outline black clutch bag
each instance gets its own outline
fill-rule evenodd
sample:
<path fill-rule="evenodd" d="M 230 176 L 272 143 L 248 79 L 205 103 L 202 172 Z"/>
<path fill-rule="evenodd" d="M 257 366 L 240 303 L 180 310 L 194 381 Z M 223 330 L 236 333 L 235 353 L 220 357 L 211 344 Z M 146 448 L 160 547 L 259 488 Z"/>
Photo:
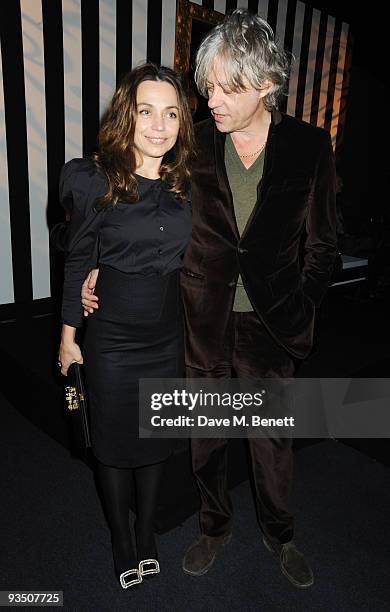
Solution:
<path fill-rule="evenodd" d="M 91 447 L 91 441 L 90 437 L 87 398 L 83 376 L 82 366 L 75 362 L 69 366 L 67 376 L 67 382 L 65 389 L 66 410 L 70 425 L 72 442 L 77 449 L 81 450 L 86 449 Z"/>

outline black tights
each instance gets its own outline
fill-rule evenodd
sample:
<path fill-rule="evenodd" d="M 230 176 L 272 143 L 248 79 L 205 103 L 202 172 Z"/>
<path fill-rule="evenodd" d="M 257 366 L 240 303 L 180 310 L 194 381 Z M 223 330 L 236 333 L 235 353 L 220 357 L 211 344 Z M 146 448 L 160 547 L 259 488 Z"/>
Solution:
<path fill-rule="evenodd" d="M 137 565 L 137 561 L 144 559 L 158 557 L 154 538 L 153 525 L 160 483 L 164 467 L 164 462 L 137 468 L 120 468 L 109 466 L 97 461 L 97 477 L 102 493 L 108 522 L 110 528 L 115 567 L 118 573 Z M 129 514 L 132 492 L 132 481 L 134 477 L 136 500 L 136 512 L 137 518 L 135 527 L 137 547 L 137 555 L 134 553 L 129 526 Z"/>

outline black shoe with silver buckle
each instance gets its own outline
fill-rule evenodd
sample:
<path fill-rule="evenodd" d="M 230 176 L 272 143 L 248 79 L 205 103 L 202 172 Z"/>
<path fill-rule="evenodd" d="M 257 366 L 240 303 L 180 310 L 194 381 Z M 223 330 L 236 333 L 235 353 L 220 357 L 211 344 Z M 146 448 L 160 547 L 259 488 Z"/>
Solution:
<path fill-rule="evenodd" d="M 231 539 L 231 534 L 217 537 L 211 537 L 203 534 L 198 540 L 193 543 L 187 551 L 183 559 L 182 567 L 184 572 L 190 575 L 197 576 L 203 575 L 210 569 L 214 562 L 218 551 L 223 546 L 229 543 Z"/>
<path fill-rule="evenodd" d="M 123 589 L 136 586 L 142 582 L 142 578 L 130 538 L 127 542 L 116 540 L 112 537 L 112 546 L 114 562 L 115 572 L 120 584 Z"/>
<path fill-rule="evenodd" d="M 151 575 L 160 573 L 160 566 L 158 560 L 153 558 L 148 558 L 150 559 L 145 559 L 140 561 L 139 564 L 139 572 L 141 577 L 144 578 L 143 577 Z"/>
<path fill-rule="evenodd" d="M 119 576 L 119 582 L 123 589 L 126 589 L 141 583 L 142 581 L 142 576 L 138 568 L 133 568 L 122 572 Z"/>
<path fill-rule="evenodd" d="M 137 545 L 138 560 L 139 560 L 138 568 L 141 579 L 153 575 L 160 573 L 160 566 L 157 557 L 157 548 L 152 525 L 145 525 L 141 528 L 139 521 L 135 521 L 135 530 Z"/>
<path fill-rule="evenodd" d="M 312 586 L 314 579 L 313 573 L 303 554 L 298 551 L 293 541 L 283 544 L 273 544 L 263 536 L 263 542 L 267 549 L 279 557 L 280 565 L 282 572 L 294 586 L 301 588 L 306 588 Z"/>

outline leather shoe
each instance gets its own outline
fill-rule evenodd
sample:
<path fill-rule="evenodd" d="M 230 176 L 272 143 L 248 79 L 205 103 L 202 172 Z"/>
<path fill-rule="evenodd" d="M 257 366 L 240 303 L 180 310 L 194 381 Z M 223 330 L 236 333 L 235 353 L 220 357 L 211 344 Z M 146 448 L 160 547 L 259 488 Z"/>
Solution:
<path fill-rule="evenodd" d="M 224 536 L 212 537 L 202 534 L 201 537 L 192 544 L 187 551 L 183 559 L 182 567 L 184 572 L 190 575 L 196 576 L 200 576 L 204 574 L 210 569 L 214 562 L 219 549 L 230 542 L 232 535 L 230 533 Z"/>
<path fill-rule="evenodd" d="M 311 586 L 314 582 L 313 573 L 303 554 L 298 551 L 293 541 L 283 544 L 273 544 L 263 536 L 263 542 L 267 549 L 279 557 L 280 565 L 282 572 L 294 586 L 301 588 L 306 588 Z"/>

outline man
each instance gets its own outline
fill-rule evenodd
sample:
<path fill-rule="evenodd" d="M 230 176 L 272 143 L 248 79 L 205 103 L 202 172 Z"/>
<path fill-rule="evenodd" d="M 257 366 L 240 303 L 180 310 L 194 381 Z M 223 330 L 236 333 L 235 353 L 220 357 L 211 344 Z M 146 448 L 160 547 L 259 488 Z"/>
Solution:
<path fill-rule="evenodd" d="M 234 374 L 241 378 L 290 377 L 294 374 L 294 359 L 304 359 L 311 351 L 315 308 L 320 304 L 330 279 L 336 254 L 335 177 L 333 153 L 329 134 L 323 130 L 280 113 L 277 107 L 288 77 L 288 58 L 275 44 L 272 30 L 267 22 L 239 8 L 207 35 L 197 53 L 195 78 L 200 92 L 207 97 L 212 118 L 196 125 L 197 154 L 192 173 L 193 238 L 186 253 L 182 277 L 182 287 L 187 331 L 186 360 L 188 377 L 230 377 Z M 295 586 L 308 588 L 313 582 L 313 574 L 305 559 L 293 543 L 293 518 L 287 506 L 292 480 L 292 452 L 290 439 L 248 439 L 255 487 L 257 512 L 265 546 L 279 558 L 282 571 Z M 190 575 L 203 575 L 212 565 L 218 552 L 231 538 L 232 509 L 227 486 L 227 439 L 192 439 L 192 463 L 201 498 L 200 522 L 201 536 L 185 553 L 183 570 Z M 96 303 L 91 295 L 94 279 L 83 287 L 83 305 L 91 312 Z M 300 240 L 306 231 L 304 266 L 299 265 Z"/>

